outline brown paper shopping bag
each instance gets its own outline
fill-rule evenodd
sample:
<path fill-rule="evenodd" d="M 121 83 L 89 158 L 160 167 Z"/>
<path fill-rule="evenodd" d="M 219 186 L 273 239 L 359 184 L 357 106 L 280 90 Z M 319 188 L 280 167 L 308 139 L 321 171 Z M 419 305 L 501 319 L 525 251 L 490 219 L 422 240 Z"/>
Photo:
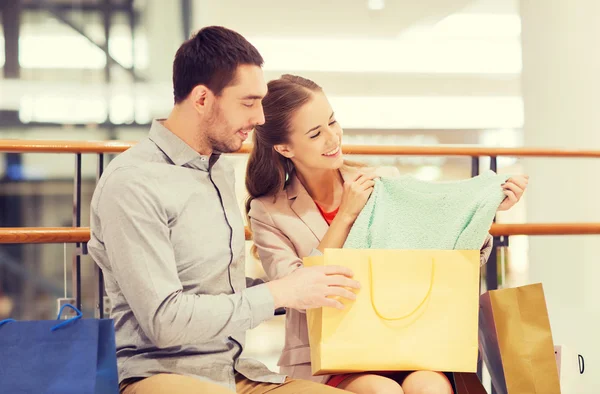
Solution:
<path fill-rule="evenodd" d="M 498 394 L 560 394 L 560 387 L 552 336 L 542 284 L 535 284 L 521 287 L 489 291 L 481 296 L 479 332 L 483 351 L 483 356 L 492 379 L 493 384 Z"/>
<path fill-rule="evenodd" d="M 343 265 L 353 270 L 356 279 L 362 283 L 355 302 L 347 302 L 344 310 L 329 308 L 314 309 L 307 312 L 313 374 L 377 371 L 431 370 L 457 372 L 476 372 L 478 350 L 477 332 L 479 285 L 479 251 L 397 250 L 369 250 L 327 249 L 323 256 L 305 258 L 305 265 Z"/>

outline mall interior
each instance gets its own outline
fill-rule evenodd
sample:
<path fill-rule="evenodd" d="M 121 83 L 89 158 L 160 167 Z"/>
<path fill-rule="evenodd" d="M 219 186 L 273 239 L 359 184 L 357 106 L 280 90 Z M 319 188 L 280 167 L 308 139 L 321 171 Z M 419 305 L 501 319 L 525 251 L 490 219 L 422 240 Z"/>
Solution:
<path fill-rule="evenodd" d="M 600 2 L 596 0 L 307 0 L 300 2 L 281 0 L 0 0 L 0 319 L 55 320 L 59 303 L 70 300 L 80 307 L 85 318 L 110 317 L 110 300 L 104 296 L 98 267 L 86 251 L 90 222 L 90 202 L 99 175 L 113 158 L 147 136 L 152 120 L 168 116 L 173 104 L 172 60 L 181 43 L 204 26 L 221 25 L 240 33 L 259 50 L 265 60 L 263 70 L 267 82 L 284 74 L 301 75 L 322 85 L 344 131 L 343 144 L 349 158 L 371 165 L 396 167 L 401 173 L 429 182 L 458 181 L 491 169 L 502 175 L 527 174 L 530 182 L 518 205 L 497 214 L 491 233 L 495 240 L 491 258 L 481 273 L 481 293 L 542 282 L 554 346 L 563 346 L 585 362 L 585 371 L 574 371 L 575 390 L 562 393 L 591 394 L 600 393 L 600 337 L 597 330 L 600 324 L 600 259 L 600 112 L 596 106 L 600 103 Z M 275 371 L 285 338 L 285 315 L 279 315 L 249 331 L 243 356 L 256 358 Z M 248 150 L 226 155 L 235 168 L 237 197 L 242 211 L 247 194 L 244 181 Z M 247 237 L 246 276 L 268 279 L 260 262 L 250 252 L 253 240 Z M 485 364 L 479 374 L 488 393 L 494 393 Z"/>

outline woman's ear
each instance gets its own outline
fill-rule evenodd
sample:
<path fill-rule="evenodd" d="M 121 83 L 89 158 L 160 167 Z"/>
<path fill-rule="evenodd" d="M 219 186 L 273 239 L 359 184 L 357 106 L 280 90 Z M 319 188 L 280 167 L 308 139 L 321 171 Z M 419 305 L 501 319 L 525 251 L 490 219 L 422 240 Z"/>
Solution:
<path fill-rule="evenodd" d="M 287 158 L 290 159 L 295 156 L 294 155 L 292 149 L 286 144 L 282 144 L 278 145 L 275 145 L 274 148 L 278 153 Z"/>

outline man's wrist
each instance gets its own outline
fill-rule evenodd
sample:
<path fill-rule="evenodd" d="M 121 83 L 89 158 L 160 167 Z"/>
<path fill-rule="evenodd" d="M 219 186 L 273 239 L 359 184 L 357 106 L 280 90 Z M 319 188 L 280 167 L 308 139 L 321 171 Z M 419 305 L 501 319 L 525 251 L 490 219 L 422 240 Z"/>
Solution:
<path fill-rule="evenodd" d="M 283 299 L 282 300 L 282 295 L 279 289 L 280 289 L 280 280 L 274 280 L 266 283 L 266 284 L 270 291 L 274 301 L 274 308 L 275 310 L 286 306 L 283 304 L 285 303 Z"/>

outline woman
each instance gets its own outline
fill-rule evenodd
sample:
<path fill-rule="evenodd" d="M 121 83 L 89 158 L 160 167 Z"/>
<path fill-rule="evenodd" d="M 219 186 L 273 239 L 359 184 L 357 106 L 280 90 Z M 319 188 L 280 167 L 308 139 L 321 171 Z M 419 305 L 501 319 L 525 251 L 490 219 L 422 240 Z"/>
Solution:
<path fill-rule="evenodd" d="M 355 220 L 371 194 L 376 176 L 399 176 L 396 168 L 370 168 L 344 161 L 341 148 L 343 132 L 322 89 L 314 82 L 298 76 L 285 75 L 268 83 L 268 93 L 262 102 L 265 116 L 265 124 L 256 127 L 254 134 L 254 148 L 249 159 L 246 177 L 246 186 L 250 195 L 247 208 L 255 246 L 269 279 L 281 278 L 302 266 L 302 258 L 326 249 L 342 247 Z M 377 374 L 369 373 L 312 377 L 310 369 L 310 356 L 306 316 L 303 311 L 288 310 L 286 318 L 286 343 L 279 363 L 282 372 L 295 378 L 312 379 L 355 393 L 437 393 L 441 394 L 452 393 L 451 385 L 444 374 L 431 371 L 420 371 L 411 373 Z M 499 209 L 506 210 L 518 202 L 527 184 L 527 177 L 516 177 L 503 185 L 507 197 Z M 492 247 L 489 236 L 481 252 L 482 263 L 487 260 Z"/>

